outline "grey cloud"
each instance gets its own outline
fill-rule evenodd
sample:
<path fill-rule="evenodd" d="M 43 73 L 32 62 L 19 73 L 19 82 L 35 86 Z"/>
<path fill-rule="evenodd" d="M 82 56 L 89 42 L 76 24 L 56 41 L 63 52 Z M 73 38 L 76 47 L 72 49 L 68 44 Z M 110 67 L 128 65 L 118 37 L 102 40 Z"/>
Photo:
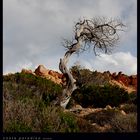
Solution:
<path fill-rule="evenodd" d="M 62 38 L 72 39 L 73 33 L 73 27 L 75 22 L 80 18 L 86 17 L 91 18 L 95 16 L 119 17 L 123 18 L 125 22 L 129 23 L 130 28 L 128 32 L 122 37 L 122 42 L 119 46 L 126 46 L 121 48 L 117 51 L 123 51 L 128 50 L 132 51 L 132 54 L 136 54 L 136 9 L 136 1 L 134 0 L 99 0 L 58 0 L 12 0 L 4 0 L 4 20 L 3 47 L 4 52 L 3 56 L 4 64 L 4 72 L 14 72 L 20 69 L 22 67 L 20 65 L 26 66 L 25 62 L 26 63 L 31 65 L 26 65 L 32 68 L 39 64 L 43 64 L 50 68 L 58 69 L 59 58 L 64 56 L 65 51 L 61 44 Z M 72 65 L 72 61 L 76 61 L 77 57 L 73 56 L 70 61 Z M 132 50 L 129 44 L 131 44 L 134 48 Z"/>

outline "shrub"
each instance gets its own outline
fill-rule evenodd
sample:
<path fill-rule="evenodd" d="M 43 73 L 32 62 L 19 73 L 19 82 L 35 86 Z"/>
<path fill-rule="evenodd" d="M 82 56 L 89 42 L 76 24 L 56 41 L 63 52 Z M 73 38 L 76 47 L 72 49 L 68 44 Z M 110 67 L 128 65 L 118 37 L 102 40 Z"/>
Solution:
<path fill-rule="evenodd" d="M 32 129 L 26 124 L 22 122 L 18 121 L 13 121 L 9 123 L 7 128 L 6 129 L 5 133 L 6 132 L 32 132 Z"/>
<path fill-rule="evenodd" d="M 41 77 L 30 74 L 20 73 L 16 73 L 11 75 L 5 76 L 3 76 L 3 92 L 5 97 L 7 95 L 5 94 L 10 94 L 11 97 L 18 99 L 27 98 L 25 97 L 32 98 L 42 98 L 43 100 L 46 104 L 47 105 L 53 100 L 57 97 L 61 95 L 62 91 L 62 87 L 59 85 L 58 85 L 51 81 Z"/>
<path fill-rule="evenodd" d="M 36 120 L 40 117 L 39 115 L 39 111 L 35 106 L 34 98 L 33 100 L 31 99 L 25 98 L 22 100 L 4 100 L 3 104 L 3 125 L 4 131 L 8 131 L 8 132 L 12 131 L 19 132 L 18 128 L 22 130 L 22 129 L 24 126 L 36 131 L 38 128 L 40 124 L 38 124 L 38 122 Z M 34 121 L 36 121 L 35 124 Z M 10 126 L 13 125 L 13 127 Z M 27 130 L 29 130 L 28 128 Z"/>
<path fill-rule="evenodd" d="M 133 104 L 123 104 L 121 108 L 123 110 L 127 113 L 137 113 L 137 105 Z"/>
<path fill-rule="evenodd" d="M 136 92 L 133 92 L 129 93 L 129 98 L 128 103 L 129 103 L 137 104 L 137 93 Z"/>
<path fill-rule="evenodd" d="M 77 124 L 79 128 L 79 130 L 78 132 L 82 133 L 80 132 L 85 133 L 86 132 L 87 133 L 91 133 L 92 131 L 92 133 L 96 132 L 94 133 L 101 132 L 100 129 L 93 125 L 91 125 L 91 123 L 86 120 L 82 118 L 77 118 Z"/>
<path fill-rule="evenodd" d="M 21 131 L 16 128 L 18 128 L 24 131 L 22 128 L 24 128 L 24 124 L 28 124 L 28 127 L 32 129 L 33 132 L 40 132 L 42 129 L 43 121 L 41 117 L 42 111 L 49 105 L 51 101 L 61 94 L 62 88 L 58 85 L 49 80 L 31 74 L 17 73 L 15 74 L 10 75 L 6 76 L 3 76 L 3 121 L 4 131 L 8 131 L 9 132 L 14 130 L 15 131 Z M 11 129 L 11 125 L 12 123 L 13 127 Z M 16 124 L 19 123 L 19 126 Z"/>
<path fill-rule="evenodd" d="M 115 114 L 117 115 L 113 118 L 112 119 L 110 122 L 110 123 L 112 127 L 110 131 L 113 132 L 137 132 L 137 113 L 132 113 L 125 115 L 119 114 Z"/>
<path fill-rule="evenodd" d="M 88 69 L 85 69 L 80 66 L 75 66 L 71 67 L 71 70 L 73 75 L 76 80 L 77 86 L 81 87 L 82 86 L 87 85 L 85 86 L 97 85 L 101 85 L 108 84 L 110 79 L 109 75 L 107 74 L 103 74 L 99 72 L 95 71 L 93 71 L 93 72 Z"/>
<path fill-rule="evenodd" d="M 130 113 L 125 115 L 121 113 L 119 107 L 118 109 L 116 108 L 111 108 L 113 109 L 103 110 L 102 110 L 98 112 L 94 112 L 85 116 L 84 119 L 88 120 L 91 123 L 95 123 L 100 126 L 104 126 L 108 124 L 111 127 L 108 129 L 104 131 L 106 132 L 137 132 L 137 115 L 136 111 L 135 113 Z M 100 132 L 100 130 L 97 131 Z"/>
<path fill-rule="evenodd" d="M 125 102 L 128 101 L 129 97 L 128 93 L 123 89 L 116 86 L 108 85 L 102 86 L 98 86 L 94 85 L 92 86 L 84 86 L 81 88 L 74 91 L 72 95 L 72 98 L 82 106 L 85 107 L 91 106 L 98 107 L 105 107 L 106 105 L 117 106 L 120 104 Z M 77 98 L 80 96 L 82 96 L 81 98 Z"/>
<path fill-rule="evenodd" d="M 73 114 L 67 112 L 63 112 L 63 109 L 61 107 L 49 106 L 46 109 L 45 107 L 43 111 L 42 112 L 42 122 L 43 120 L 42 128 L 42 132 L 78 132 L 79 130 L 77 124 L 77 122 L 75 116 L 73 116 Z"/>
<path fill-rule="evenodd" d="M 103 110 L 98 112 L 94 112 L 89 114 L 84 117 L 85 119 L 90 121 L 90 123 L 96 123 L 101 126 L 105 126 L 104 125 L 109 123 L 112 118 L 114 118 L 114 117 L 118 112 L 119 114 L 119 110 L 115 109 L 110 109 L 108 110 Z"/>
<path fill-rule="evenodd" d="M 79 130 L 77 123 L 77 121 L 75 117 L 70 113 L 68 113 L 62 112 L 60 115 L 61 121 L 64 126 L 65 124 L 65 128 L 64 132 L 78 132 Z"/>
<path fill-rule="evenodd" d="M 3 120 L 4 132 L 78 132 L 79 130 L 77 125 L 77 121 L 75 116 L 71 113 L 63 112 L 64 111 L 63 108 L 62 108 L 58 106 L 48 106 L 46 107 L 45 103 L 41 101 L 43 100 L 38 99 L 34 99 L 24 98 L 21 100 L 18 99 L 9 101 L 10 100 L 4 100 L 3 105 L 4 108 L 2 109 L 4 110 L 3 117 L 4 118 Z"/>

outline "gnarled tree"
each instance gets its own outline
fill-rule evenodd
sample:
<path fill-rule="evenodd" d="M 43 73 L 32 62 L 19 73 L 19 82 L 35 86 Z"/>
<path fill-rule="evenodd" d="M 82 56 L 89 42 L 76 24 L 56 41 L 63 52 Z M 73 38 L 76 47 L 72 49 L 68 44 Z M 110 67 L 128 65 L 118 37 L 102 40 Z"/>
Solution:
<path fill-rule="evenodd" d="M 74 30 L 75 36 L 73 40 L 71 41 L 65 40 L 65 42 L 64 47 L 68 49 L 67 50 L 65 54 L 63 59 L 60 59 L 59 68 L 61 72 L 65 75 L 66 79 L 66 84 L 64 87 L 62 96 L 60 100 L 60 105 L 65 108 L 71 97 L 72 92 L 77 88 L 76 85 L 76 80 L 75 80 L 67 67 L 67 64 L 71 55 L 74 53 L 85 51 L 90 48 L 93 48 L 94 54 L 97 55 L 97 50 L 100 50 L 105 52 L 106 53 L 111 52 L 112 48 L 117 44 L 119 40 L 119 36 L 118 33 L 119 31 L 123 31 L 123 27 L 125 26 L 121 21 L 117 20 L 102 18 L 95 18 L 90 20 L 86 19 L 85 19 L 76 23 Z"/>

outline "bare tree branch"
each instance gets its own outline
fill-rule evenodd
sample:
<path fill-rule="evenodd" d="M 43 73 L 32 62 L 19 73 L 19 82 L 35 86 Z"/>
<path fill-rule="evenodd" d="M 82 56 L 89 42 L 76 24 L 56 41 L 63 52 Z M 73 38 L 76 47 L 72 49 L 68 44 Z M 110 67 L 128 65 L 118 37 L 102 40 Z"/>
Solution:
<path fill-rule="evenodd" d="M 94 18 L 90 20 L 89 19 L 79 20 L 80 21 L 76 23 L 74 27 L 74 34 L 75 32 L 74 39 L 72 40 L 66 40 L 65 38 L 63 46 L 66 48 L 67 48 L 67 52 L 65 54 L 63 59 L 60 59 L 59 68 L 62 73 L 67 76 L 66 81 L 67 79 L 66 84 L 64 87 L 62 98 L 60 100 L 60 105 L 64 107 L 65 108 L 70 98 L 72 93 L 76 88 L 76 83 L 75 85 L 76 80 L 75 80 L 70 72 L 67 68 L 67 64 L 70 57 L 73 53 L 76 53 L 83 52 L 90 48 L 93 48 L 94 54 L 97 55 L 98 55 L 96 51 L 97 49 L 105 52 L 106 53 L 110 52 L 113 48 L 117 44 L 119 40 L 119 36 L 118 33 L 119 31 L 123 31 L 123 27 L 125 27 L 125 26 L 121 21 L 113 19 L 109 19 L 109 20 L 103 17 L 104 18 Z"/>

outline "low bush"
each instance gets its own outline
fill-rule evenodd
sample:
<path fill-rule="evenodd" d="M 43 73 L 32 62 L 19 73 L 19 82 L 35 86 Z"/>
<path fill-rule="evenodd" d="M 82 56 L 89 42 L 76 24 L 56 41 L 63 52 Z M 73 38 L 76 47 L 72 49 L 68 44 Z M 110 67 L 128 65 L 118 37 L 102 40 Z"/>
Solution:
<path fill-rule="evenodd" d="M 103 74 L 100 72 L 95 71 L 91 71 L 88 69 L 83 68 L 83 67 L 79 65 L 77 66 L 72 66 L 71 69 L 70 69 L 73 75 L 73 76 L 76 80 L 77 86 L 80 87 L 85 85 L 87 86 L 96 85 L 100 85 L 109 84 L 109 80 L 111 80 L 111 79 L 108 74 Z"/>
<path fill-rule="evenodd" d="M 112 127 L 109 131 L 112 132 L 137 132 L 137 113 L 130 113 L 126 115 L 120 114 L 118 114 L 113 118 L 112 119 L 110 122 L 110 123 Z"/>
<path fill-rule="evenodd" d="M 137 113 L 137 105 L 130 103 L 132 104 L 123 104 L 122 107 L 119 107 L 127 113 Z"/>
<path fill-rule="evenodd" d="M 110 128 L 105 130 L 105 132 L 137 132 L 137 112 L 133 112 L 126 114 L 122 114 L 120 110 L 120 108 L 116 107 L 118 108 L 115 108 L 104 110 L 98 112 L 94 112 L 85 116 L 84 119 L 88 120 L 90 123 L 94 123 L 102 127 L 106 126 L 104 125 L 109 125 L 110 127 Z M 100 132 L 100 130 L 97 131 Z"/>
<path fill-rule="evenodd" d="M 56 99 L 56 97 L 60 96 L 62 92 L 62 88 L 61 86 L 56 84 L 50 80 L 37 76 L 30 74 L 20 73 L 16 73 L 11 75 L 5 76 L 3 78 L 3 92 L 5 97 L 8 93 L 9 95 L 8 91 L 9 93 L 10 91 L 10 96 L 17 99 L 30 98 L 38 98 L 43 99 L 43 100 L 47 106 L 51 101 Z"/>
<path fill-rule="evenodd" d="M 78 89 L 75 90 L 72 95 L 72 98 L 78 103 L 82 106 L 85 107 L 91 106 L 96 107 L 105 107 L 106 105 L 117 106 L 129 100 L 129 96 L 127 92 L 123 89 L 118 87 L 118 86 L 107 85 L 103 86 L 99 86 L 93 85 L 95 86 L 83 86 L 82 88 Z"/>
<path fill-rule="evenodd" d="M 136 92 L 132 92 L 130 93 L 129 94 L 129 99 L 127 103 L 132 104 L 130 103 L 137 105 L 137 93 Z"/>
<path fill-rule="evenodd" d="M 4 131 L 12 132 L 14 131 L 16 132 L 23 131 L 24 125 L 24 124 L 28 124 L 28 126 L 30 129 L 31 127 L 33 132 L 39 132 L 42 130 L 42 126 L 43 122 L 41 118 L 41 113 L 51 102 L 53 100 L 57 97 L 61 95 L 62 91 L 62 87 L 56 84 L 51 81 L 41 77 L 30 74 L 18 73 L 15 74 L 8 75 L 3 77 L 3 121 Z M 24 130 L 26 131 L 26 132 L 30 130 L 28 129 Z M 20 122 L 18 127 L 17 122 Z M 10 127 L 12 123 L 13 127 Z"/>
<path fill-rule="evenodd" d="M 101 126 L 105 126 L 104 125 L 109 123 L 112 118 L 114 118 L 117 113 L 119 113 L 119 110 L 115 109 L 111 109 L 107 110 L 103 110 L 98 112 L 94 112 L 89 114 L 84 117 L 86 120 L 90 121 L 90 123 L 96 123 Z"/>
<path fill-rule="evenodd" d="M 13 121 L 9 123 L 7 127 L 5 132 L 32 132 L 31 126 L 30 128 L 27 124 L 26 124 L 22 122 L 15 120 L 17 121 Z"/>

